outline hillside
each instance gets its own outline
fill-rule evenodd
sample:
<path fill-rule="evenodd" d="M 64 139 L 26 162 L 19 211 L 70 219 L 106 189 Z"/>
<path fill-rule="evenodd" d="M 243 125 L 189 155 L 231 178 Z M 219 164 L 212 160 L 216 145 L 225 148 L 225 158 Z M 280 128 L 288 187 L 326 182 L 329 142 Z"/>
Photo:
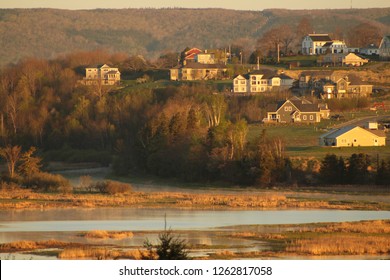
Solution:
<path fill-rule="evenodd" d="M 390 8 L 384 9 L 323 10 L 284 10 L 240 11 L 217 9 L 133 9 L 111 10 L 82 10 L 76 11 L 48 9 L 0 9 L 0 65 L 16 61 L 28 56 L 51 58 L 63 53 L 80 50 L 106 49 L 115 52 L 125 52 L 129 54 L 141 54 L 147 57 L 153 58 L 164 52 L 181 50 L 188 46 L 194 46 L 205 48 L 225 47 L 229 44 L 239 44 L 251 47 L 264 32 L 272 28 L 286 23 L 294 30 L 303 17 L 309 18 L 315 32 L 336 32 L 346 34 L 350 28 L 360 23 L 370 23 L 379 29 L 382 34 L 390 34 Z"/>

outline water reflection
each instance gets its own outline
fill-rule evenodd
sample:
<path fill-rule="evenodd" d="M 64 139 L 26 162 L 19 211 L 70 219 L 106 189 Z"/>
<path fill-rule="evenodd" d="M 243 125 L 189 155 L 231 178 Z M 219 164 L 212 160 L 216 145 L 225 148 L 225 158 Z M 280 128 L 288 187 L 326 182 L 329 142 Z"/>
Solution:
<path fill-rule="evenodd" d="M 101 208 L 97 209 L 66 209 L 42 210 L 0 211 L 0 232 L 29 232 L 76 231 L 105 230 L 127 230 L 131 231 L 150 230 L 163 230 L 165 225 L 164 217 L 166 214 L 168 227 L 178 230 L 210 230 L 220 227 L 236 225 L 298 224 L 305 223 L 354 221 L 367 220 L 390 219 L 390 211 L 360 211 L 326 210 L 299 210 L 293 211 L 289 210 L 275 211 L 214 211 L 166 209 L 141 209 L 119 208 Z"/>

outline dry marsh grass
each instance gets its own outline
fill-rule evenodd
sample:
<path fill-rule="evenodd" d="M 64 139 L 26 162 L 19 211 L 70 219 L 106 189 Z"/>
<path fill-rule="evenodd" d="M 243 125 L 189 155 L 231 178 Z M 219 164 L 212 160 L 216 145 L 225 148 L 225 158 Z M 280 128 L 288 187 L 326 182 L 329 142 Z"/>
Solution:
<path fill-rule="evenodd" d="M 375 221 L 371 221 L 351 222 L 346 222 L 331 224 L 324 227 L 315 228 L 314 232 L 329 233 L 333 233 L 337 232 L 344 233 L 353 233 L 376 234 L 390 234 L 390 220 L 379 220 Z"/>
<path fill-rule="evenodd" d="M 203 194 L 163 192 L 151 192 L 145 193 L 141 192 L 121 193 L 110 195 L 91 193 L 77 194 L 41 193 L 23 189 L 11 191 L 0 191 L 0 201 L 1 199 L 0 209 L 11 209 L 64 208 L 70 208 L 75 207 L 86 208 L 109 207 L 147 207 L 158 208 L 162 207 L 204 209 L 226 209 L 230 208 L 243 209 L 281 209 L 294 208 L 317 209 L 342 209 L 346 210 L 355 209 L 365 209 L 369 210 L 390 209 L 390 204 L 382 203 L 368 203 L 353 200 L 349 201 L 341 201 L 311 200 L 306 197 L 302 199 L 296 198 L 290 198 L 283 194 L 276 193 L 252 194 Z"/>
<path fill-rule="evenodd" d="M 287 247 L 286 251 L 300 254 L 319 255 L 369 255 L 386 254 L 390 253 L 390 238 L 387 236 L 352 236 L 348 235 L 342 236 L 336 236 L 326 235 L 328 236 L 323 236 L 313 239 L 309 239 L 297 240 Z"/>
<path fill-rule="evenodd" d="M 54 240 L 42 241 L 37 241 L 24 240 L 20 241 L 17 241 L 8 243 L 0 244 L 0 252 L 8 252 L 21 251 L 36 250 L 40 249 L 57 248 L 64 248 L 70 246 L 75 246 L 75 243 L 71 243 Z"/>
<path fill-rule="evenodd" d="M 121 259 L 132 259 L 139 260 L 142 256 L 140 250 L 114 250 L 106 248 L 96 248 L 86 247 L 84 248 L 80 247 L 78 248 L 68 248 L 59 253 L 58 258 L 61 259 L 87 259 L 98 260 Z"/>
<path fill-rule="evenodd" d="M 85 237 L 91 239 L 120 239 L 131 238 L 135 235 L 131 232 L 125 231 L 114 231 L 96 230 L 92 230 L 82 235 Z"/>

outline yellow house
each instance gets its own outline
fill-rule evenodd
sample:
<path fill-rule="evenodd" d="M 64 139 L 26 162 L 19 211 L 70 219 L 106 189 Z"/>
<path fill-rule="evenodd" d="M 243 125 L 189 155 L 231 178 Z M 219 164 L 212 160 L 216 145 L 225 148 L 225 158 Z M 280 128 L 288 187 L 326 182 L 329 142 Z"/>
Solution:
<path fill-rule="evenodd" d="M 386 146 L 386 133 L 382 130 L 372 129 L 368 129 L 357 126 L 348 126 L 340 129 L 336 129 L 322 135 L 321 135 L 319 140 L 321 146 L 341 147 L 372 146 Z"/>

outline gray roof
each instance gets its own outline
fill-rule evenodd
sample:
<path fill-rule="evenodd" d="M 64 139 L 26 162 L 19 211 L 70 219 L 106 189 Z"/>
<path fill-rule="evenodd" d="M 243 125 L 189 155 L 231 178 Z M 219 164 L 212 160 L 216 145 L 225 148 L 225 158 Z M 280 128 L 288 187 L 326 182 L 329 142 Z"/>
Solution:
<path fill-rule="evenodd" d="M 320 138 L 336 138 L 354 129 L 359 128 L 360 128 L 375 135 L 379 137 L 386 137 L 386 135 L 384 131 L 382 130 L 371 130 L 357 126 L 348 126 L 341 128 L 332 130 L 320 136 Z"/>
<path fill-rule="evenodd" d="M 314 104 L 312 103 L 308 100 L 304 98 L 294 97 L 288 100 L 295 105 L 294 106 L 298 108 L 300 112 L 318 112 L 319 110 L 319 108 L 317 104 Z"/>

